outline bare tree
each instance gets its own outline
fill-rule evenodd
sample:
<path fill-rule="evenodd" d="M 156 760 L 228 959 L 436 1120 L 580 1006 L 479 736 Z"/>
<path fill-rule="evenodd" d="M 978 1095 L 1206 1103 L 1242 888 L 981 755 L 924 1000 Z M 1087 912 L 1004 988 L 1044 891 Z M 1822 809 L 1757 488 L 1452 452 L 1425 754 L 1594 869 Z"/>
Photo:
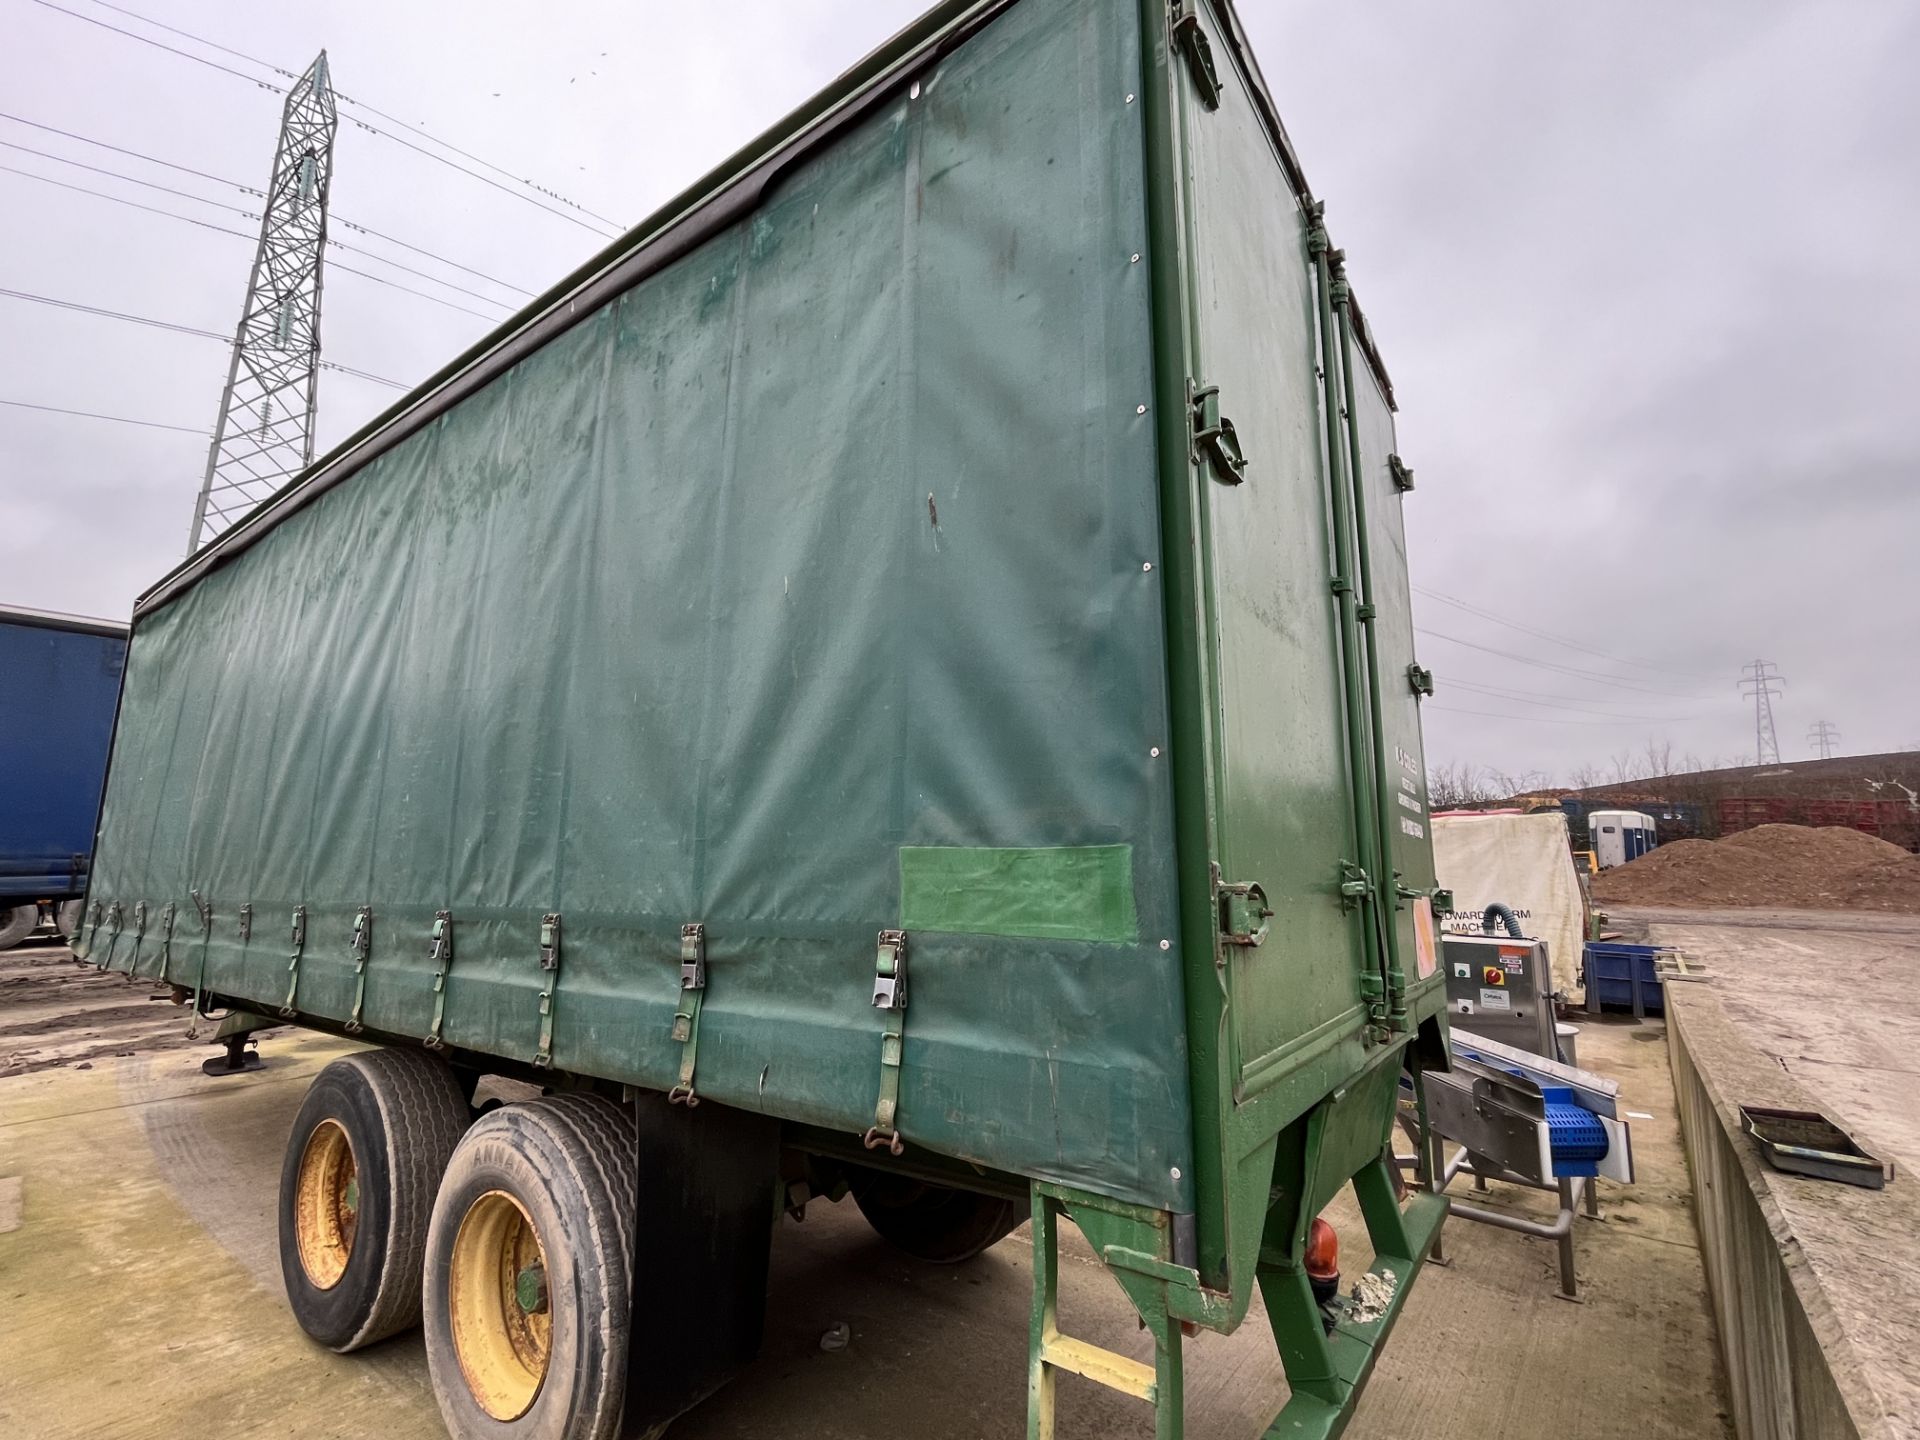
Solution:
<path fill-rule="evenodd" d="M 1428 798 L 1430 807 L 1435 811 L 1483 806 L 1497 798 L 1481 768 L 1463 761 L 1429 767 Z"/>
<path fill-rule="evenodd" d="M 1603 783 L 1603 776 L 1601 771 L 1591 763 L 1583 763 L 1570 773 L 1570 785 L 1577 790 L 1588 790 L 1596 787 Z"/>
<path fill-rule="evenodd" d="M 1650 777 L 1664 777 L 1673 773 L 1673 746 L 1670 739 L 1658 741 L 1648 736 L 1642 758 L 1646 767 L 1645 776 Z"/>
<path fill-rule="evenodd" d="M 1495 770 L 1489 767 L 1484 772 L 1485 783 L 1495 799 L 1510 799 L 1549 787 L 1553 780 L 1547 771 L 1531 770 L 1513 774 Z"/>

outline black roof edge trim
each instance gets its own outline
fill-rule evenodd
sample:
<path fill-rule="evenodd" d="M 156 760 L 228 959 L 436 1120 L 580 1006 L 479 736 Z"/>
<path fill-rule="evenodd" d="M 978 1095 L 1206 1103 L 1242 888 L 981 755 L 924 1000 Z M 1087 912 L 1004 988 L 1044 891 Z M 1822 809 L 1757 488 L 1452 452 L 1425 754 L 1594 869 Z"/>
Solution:
<path fill-rule="evenodd" d="M 681 192 L 329 451 L 231 528 L 182 562 L 139 596 L 133 612 L 136 623 L 257 542 L 276 525 L 422 428 L 563 332 L 757 208 L 762 196 L 782 171 L 865 116 L 918 70 L 944 56 L 1018 0 L 945 0 L 851 67 L 830 85 Z"/>

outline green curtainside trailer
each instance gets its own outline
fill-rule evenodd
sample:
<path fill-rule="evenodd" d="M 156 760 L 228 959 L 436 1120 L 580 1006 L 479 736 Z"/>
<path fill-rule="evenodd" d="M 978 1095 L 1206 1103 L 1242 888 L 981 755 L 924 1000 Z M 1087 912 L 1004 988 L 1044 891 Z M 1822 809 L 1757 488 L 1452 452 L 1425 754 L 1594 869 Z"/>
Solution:
<path fill-rule="evenodd" d="M 1071 1370 L 1150 1401 L 1162 1436 L 1181 1434 L 1182 1335 L 1235 1329 L 1259 1294 L 1292 1390 L 1272 1435 L 1336 1435 L 1431 1243 L 1445 1202 L 1402 1185 L 1389 1142 L 1398 1107 L 1447 1056 L 1413 649 L 1391 388 L 1313 199 L 1227 0 L 949 0 L 347 441 L 149 591 L 137 609 L 81 947 L 100 965 L 174 982 L 235 1030 L 285 1020 L 377 1043 L 324 1071 L 296 1122 L 281 1183 L 282 1269 L 300 1323 L 344 1351 L 423 1318 L 436 1393 L 456 1436 L 644 1434 L 710 1391 L 757 1343 L 774 1210 L 850 1193 L 884 1236 L 929 1259 L 965 1259 L 1031 1216 L 1037 1242 L 1028 1433 L 1051 1435 L 1055 1372 Z M 1155 1338 L 1154 1365 L 1100 1352 L 1056 1327 L 1054 1233 L 1063 1213 L 1083 1229 Z M 1360 1299 L 1333 1293 L 1320 1210 L 1352 1183 L 1375 1255 Z M 471 1113 L 483 1074 L 536 1081 L 544 1097 Z"/>

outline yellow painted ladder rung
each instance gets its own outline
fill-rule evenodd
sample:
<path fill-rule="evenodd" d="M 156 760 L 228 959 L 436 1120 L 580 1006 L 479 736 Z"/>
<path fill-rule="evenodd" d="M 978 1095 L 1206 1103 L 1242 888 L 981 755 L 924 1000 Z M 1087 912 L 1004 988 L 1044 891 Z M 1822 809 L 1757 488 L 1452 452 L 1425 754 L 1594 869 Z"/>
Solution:
<path fill-rule="evenodd" d="M 1040 1358 L 1044 1364 L 1076 1374 L 1100 1384 L 1153 1403 L 1157 1395 L 1156 1371 L 1152 1366 L 1075 1338 L 1054 1334 L 1043 1339 Z"/>

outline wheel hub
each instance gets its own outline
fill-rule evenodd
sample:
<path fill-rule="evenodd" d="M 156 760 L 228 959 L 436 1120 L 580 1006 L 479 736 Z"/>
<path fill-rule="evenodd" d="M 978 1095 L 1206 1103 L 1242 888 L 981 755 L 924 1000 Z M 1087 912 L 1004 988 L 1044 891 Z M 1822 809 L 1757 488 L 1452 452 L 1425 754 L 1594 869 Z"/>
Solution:
<path fill-rule="evenodd" d="M 491 1418 L 505 1423 L 529 1410 L 545 1378 L 551 1353 L 552 1315 L 545 1254 L 532 1219 L 517 1199 L 503 1191 L 489 1191 L 473 1202 L 457 1231 L 448 1276 L 449 1319 L 456 1356 L 471 1396 Z"/>
<path fill-rule="evenodd" d="M 304 1147 L 296 1179 L 295 1200 L 295 1238 L 300 1262 L 309 1282 L 322 1291 L 338 1285 L 349 1263 L 357 1231 L 359 1199 L 356 1162 L 348 1134 L 338 1122 L 328 1118 L 313 1128 Z"/>

